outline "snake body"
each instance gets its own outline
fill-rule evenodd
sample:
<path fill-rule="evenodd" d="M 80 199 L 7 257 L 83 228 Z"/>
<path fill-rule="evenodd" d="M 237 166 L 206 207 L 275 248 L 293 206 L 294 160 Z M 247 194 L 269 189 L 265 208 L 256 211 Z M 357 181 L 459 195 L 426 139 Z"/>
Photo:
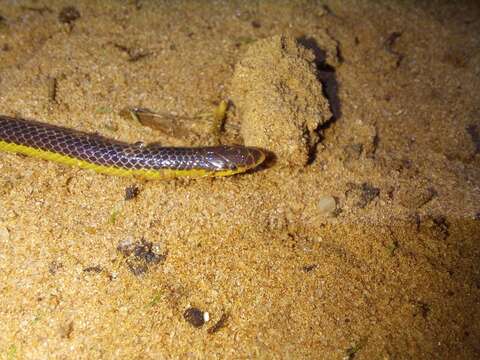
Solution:
<path fill-rule="evenodd" d="M 140 143 L 130 144 L 87 133 L 30 120 L 0 116 L 0 150 L 10 152 L 23 154 L 83 168 L 92 169 L 97 172 L 111 175 L 124 176 L 132 175 L 148 179 L 160 179 L 176 177 L 186 177 L 227 176 L 246 171 L 255 167 L 264 161 L 265 155 L 261 149 L 236 145 L 226 146 L 200 147 L 163 147 L 157 144 L 144 144 Z"/>

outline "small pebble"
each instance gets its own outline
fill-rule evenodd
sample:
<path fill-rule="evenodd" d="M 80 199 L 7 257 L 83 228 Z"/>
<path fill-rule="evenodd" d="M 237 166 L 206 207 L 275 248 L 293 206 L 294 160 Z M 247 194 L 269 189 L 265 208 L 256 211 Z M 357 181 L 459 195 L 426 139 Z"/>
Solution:
<path fill-rule="evenodd" d="M 144 239 L 140 241 L 134 241 L 132 237 L 128 237 L 118 243 L 117 250 L 126 258 L 126 262 L 131 272 L 137 276 L 144 274 L 149 270 L 149 266 L 163 263 L 166 259 L 166 255 L 156 253 L 160 248 L 159 244 L 154 244 Z"/>
<path fill-rule="evenodd" d="M 199 327 L 203 326 L 205 322 L 205 317 L 204 312 L 197 308 L 191 307 L 193 308 L 188 308 L 184 313 L 183 315 L 185 320 L 191 324 L 193 326 L 198 328 Z"/>
<path fill-rule="evenodd" d="M 135 198 L 139 195 L 140 191 L 140 189 L 135 185 L 131 185 L 133 186 L 128 186 L 125 190 L 125 194 L 124 199 L 127 200 L 131 200 Z"/>
<path fill-rule="evenodd" d="M 334 197 L 330 196 L 324 196 L 319 199 L 318 204 L 318 208 L 321 214 L 326 214 L 324 215 L 332 214 L 335 212 L 336 208 L 336 201 Z"/>

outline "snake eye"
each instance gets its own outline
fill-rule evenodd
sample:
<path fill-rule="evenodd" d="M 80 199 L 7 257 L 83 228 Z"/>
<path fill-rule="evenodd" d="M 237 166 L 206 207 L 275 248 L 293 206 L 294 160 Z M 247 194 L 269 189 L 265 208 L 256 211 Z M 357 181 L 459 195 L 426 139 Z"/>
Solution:
<path fill-rule="evenodd" d="M 237 168 L 236 164 L 232 162 L 228 162 L 227 164 L 227 168 L 230 170 L 236 170 Z"/>
<path fill-rule="evenodd" d="M 146 144 L 144 142 L 140 141 L 136 142 L 133 145 L 133 147 L 136 147 L 142 149 L 146 147 Z"/>

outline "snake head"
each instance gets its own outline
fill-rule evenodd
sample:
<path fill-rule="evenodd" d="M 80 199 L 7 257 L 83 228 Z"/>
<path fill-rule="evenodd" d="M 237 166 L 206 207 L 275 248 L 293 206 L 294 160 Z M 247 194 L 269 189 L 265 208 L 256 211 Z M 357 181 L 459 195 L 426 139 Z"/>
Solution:
<path fill-rule="evenodd" d="M 242 172 L 254 168 L 260 164 L 265 160 L 265 153 L 258 148 L 235 145 L 230 146 L 217 146 L 208 148 L 208 161 L 214 171 L 223 172 L 223 171 L 235 173 Z"/>

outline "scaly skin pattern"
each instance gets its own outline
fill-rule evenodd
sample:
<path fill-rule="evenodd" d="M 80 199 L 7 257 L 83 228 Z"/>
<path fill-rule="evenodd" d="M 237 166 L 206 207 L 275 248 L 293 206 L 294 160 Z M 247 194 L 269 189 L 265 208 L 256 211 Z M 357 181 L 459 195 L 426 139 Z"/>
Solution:
<path fill-rule="evenodd" d="M 130 144 L 108 139 L 98 135 L 86 133 L 34 121 L 4 116 L 0 116 L 0 150 L 8 152 L 19 153 L 78 167 L 92 169 L 97 172 L 111 175 L 124 176 L 132 175 L 148 179 L 161 179 L 177 177 L 189 177 L 193 178 L 209 176 L 227 176 L 246 171 L 255 167 L 264 161 L 266 155 L 260 149 L 236 145 L 228 146 L 200 147 L 163 147 L 157 144 L 149 144 L 145 145 L 141 143 Z"/>

